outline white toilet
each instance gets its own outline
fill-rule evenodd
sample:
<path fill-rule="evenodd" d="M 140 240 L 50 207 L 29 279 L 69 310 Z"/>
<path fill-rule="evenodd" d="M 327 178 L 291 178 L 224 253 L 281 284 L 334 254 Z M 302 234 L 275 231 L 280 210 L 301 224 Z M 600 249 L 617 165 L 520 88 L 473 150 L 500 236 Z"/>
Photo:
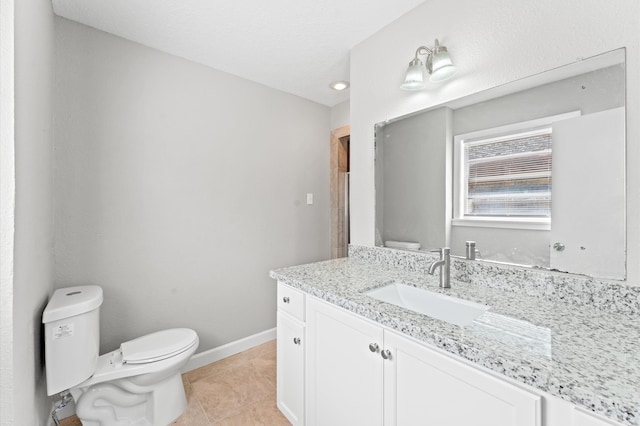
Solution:
<path fill-rule="evenodd" d="M 91 285 L 57 289 L 44 310 L 42 320 L 45 325 L 45 351 L 47 390 L 48 395 L 53 395 L 69 389 L 76 404 L 76 414 L 82 422 L 83 426 L 144 425 L 160 426 L 169 424 L 182 414 L 187 405 L 180 369 L 190 358 L 198 347 L 199 339 L 194 330 L 183 328 L 169 329 L 150 334 L 122 343 L 119 349 L 99 356 L 99 313 L 103 298 L 102 288 Z"/>

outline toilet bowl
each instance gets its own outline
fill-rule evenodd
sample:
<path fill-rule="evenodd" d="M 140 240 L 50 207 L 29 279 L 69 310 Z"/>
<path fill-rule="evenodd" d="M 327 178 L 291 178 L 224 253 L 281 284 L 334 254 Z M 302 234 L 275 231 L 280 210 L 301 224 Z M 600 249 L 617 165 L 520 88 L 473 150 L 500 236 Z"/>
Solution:
<path fill-rule="evenodd" d="M 182 414 L 187 404 L 180 371 L 196 350 L 199 342 L 197 334 L 192 329 L 178 328 L 165 330 L 153 333 L 122 343 L 117 350 L 98 356 L 99 333 L 99 309 L 102 303 L 102 289 L 97 286 L 82 286 L 59 289 L 55 291 L 43 313 L 43 322 L 45 326 L 45 352 L 47 391 L 50 396 L 68 389 L 76 403 L 76 414 L 85 426 L 126 425 L 167 425 Z"/>

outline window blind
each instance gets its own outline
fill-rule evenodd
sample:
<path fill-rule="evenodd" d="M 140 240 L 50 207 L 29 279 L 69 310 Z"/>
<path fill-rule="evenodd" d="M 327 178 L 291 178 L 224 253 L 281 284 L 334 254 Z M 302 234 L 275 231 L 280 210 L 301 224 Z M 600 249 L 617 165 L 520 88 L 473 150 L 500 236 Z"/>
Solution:
<path fill-rule="evenodd" d="M 465 188 L 466 192 L 465 215 L 470 216 L 539 217 L 550 217 L 551 207 L 552 133 L 550 128 L 536 130 L 492 138 L 464 142 Z"/>

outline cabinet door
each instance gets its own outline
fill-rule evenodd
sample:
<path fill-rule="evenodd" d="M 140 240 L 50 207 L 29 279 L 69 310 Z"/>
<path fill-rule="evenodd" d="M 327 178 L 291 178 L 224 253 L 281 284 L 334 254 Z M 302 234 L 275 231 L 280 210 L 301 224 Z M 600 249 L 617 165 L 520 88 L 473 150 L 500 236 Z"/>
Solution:
<path fill-rule="evenodd" d="M 541 398 L 457 360 L 416 343 L 393 332 L 385 332 L 385 348 L 391 350 L 392 358 L 384 364 L 385 386 L 385 425 L 466 426 L 541 426 Z"/>
<path fill-rule="evenodd" d="M 306 401 L 307 424 L 324 426 L 357 425 L 373 426 L 382 424 L 383 411 L 382 388 L 383 372 L 380 351 L 383 347 L 382 341 L 383 335 L 381 327 L 311 297 L 307 297 L 307 332 Z M 371 351 L 369 345 L 376 345 L 379 349 Z"/>
<path fill-rule="evenodd" d="M 284 313 L 278 311 L 277 320 L 277 405 L 280 410 L 293 425 L 304 425 L 304 350 L 305 340 L 303 324 Z"/>

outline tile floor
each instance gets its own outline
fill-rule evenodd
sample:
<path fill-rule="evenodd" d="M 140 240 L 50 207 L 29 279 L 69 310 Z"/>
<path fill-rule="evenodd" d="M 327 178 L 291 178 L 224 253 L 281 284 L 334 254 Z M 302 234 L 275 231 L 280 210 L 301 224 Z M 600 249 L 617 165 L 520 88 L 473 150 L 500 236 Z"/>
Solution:
<path fill-rule="evenodd" d="M 172 425 L 189 426 L 208 426 L 289 425 L 289 423 L 276 407 L 276 340 L 264 344 L 184 374 L 183 379 L 188 402 L 187 408 L 181 417 L 176 420 Z M 61 421 L 62 426 L 81 426 L 80 422 L 75 416 Z"/>

